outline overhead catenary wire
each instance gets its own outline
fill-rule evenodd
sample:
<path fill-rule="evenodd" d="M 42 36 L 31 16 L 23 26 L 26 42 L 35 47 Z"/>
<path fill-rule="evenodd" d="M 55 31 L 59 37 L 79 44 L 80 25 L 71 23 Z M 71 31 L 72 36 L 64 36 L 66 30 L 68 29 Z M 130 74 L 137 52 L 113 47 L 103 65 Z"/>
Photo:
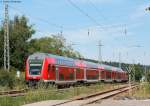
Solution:
<path fill-rule="evenodd" d="M 98 12 L 100 16 L 101 14 L 101 16 L 104 20 L 109 21 L 109 19 L 102 14 L 101 10 L 97 7 L 96 6 L 91 0 L 87 0 L 87 1 L 97 12 L 97 14 Z M 102 27 L 112 28 L 116 27 L 114 28 L 119 27 L 124 27 L 124 32 L 126 36 L 127 34 L 126 24 L 116 24 L 112 25 L 104 26 Z"/>
<path fill-rule="evenodd" d="M 24 14 L 34 19 L 47 24 L 56 28 L 60 30 L 60 35 L 62 35 L 64 27 L 64 26 L 53 23 L 45 19 L 39 18 L 41 17 L 32 16 L 29 14 L 27 14 L 23 11 L 15 7 L 11 6 L 9 7 L 17 11 L 19 11 L 19 12 Z M 92 17 L 87 13 L 80 8 L 74 3 L 70 0 L 67 1 L 70 1 L 70 5 L 71 4 L 81 12 L 82 12 L 82 14 L 86 15 L 89 19 L 97 25 L 97 27 L 101 28 L 101 29 L 105 30 L 109 28 L 119 27 L 122 25 L 117 24 L 119 25 L 108 25 L 106 26 L 102 25 L 98 22 L 97 21 L 97 20 Z"/>
<path fill-rule="evenodd" d="M 121 27 L 127 25 L 125 24 L 119 24 L 109 25 L 105 26 L 101 24 L 93 17 L 86 12 L 77 5 L 71 0 L 67 0 L 69 3 L 70 4 L 75 8 L 81 13 L 88 18 L 95 24 L 97 24 L 95 25 L 101 29 L 98 30 L 102 29 L 100 30 L 107 30 L 113 28 L 118 28 L 116 27 L 121 28 L 123 28 Z M 88 0 L 88 1 L 96 10 L 96 11 L 100 13 L 100 11 L 92 2 Z M 106 18 L 101 14 L 101 15 L 106 21 Z M 108 19 L 107 18 L 107 20 L 108 20 Z"/>
<path fill-rule="evenodd" d="M 63 31 L 63 26 L 60 26 L 56 24 L 52 23 L 51 23 L 48 21 L 38 17 L 32 16 L 28 14 L 27 15 L 28 17 L 32 18 L 47 24 L 52 26 L 60 30 L 60 34 L 62 35 Z M 26 15 L 24 11 L 21 10 L 16 8 L 17 7 L 10 6 L 9 4 L 9 8 L 10 8 L 19 12 Z M 36 33 L 44 34 L 41 30 L 37 29 L 36 28 Z M 48 33 L 47 32 L 47 34 L 48 34 Z"/>
<path fill-rule="evenodd" d="M 98 26 L 103 26 L 98 22 L 97 21 L 97 20 L 91 16 L 83 10 L 72 1 L 71 0 L 67 0 L 69 3 L 81 13 L 88 18 L 94 23 Z M 102 29 L 103 29 L 103 28 L 102 27 Z"/>
<path fill-rule="evenodd" d="M 59 24 L 52 23 L 46 20 L 39 17 L 33 16 L 29 14 L 27 14 L 23 11 L 15 7 L 11 6 L 10 7 L 10 8 L 19 12 L 26 15 L 31 18 L 39 21 L 54 27 L 58 29 L 59 29 L 59 35 L 63 36 L 61 35 L 63 35 L 63 28 L 65 28 L 61 25 L 57 25 Z M 41 31 L 36 29 L 36 32 L 38 32 L 42 33 Z M 43 34 L 44 34 L 45 33 L 43 33 Z"/>
<path fill-rule="evenodd" d="M 90 0 L 87 0 L 87 1 L 97 12 L 98 13 L 99 13 L 104 20 L 108 21 L 108 17 L 107 19 L 102 13 L 99 8 L 96 7 L 94 3 Z"/>
<path fill-rule="evenodd" d="M 58 29 L 62 29 L 62 25 L 57 25 L 59 24 L 52 23 L 47 20 L 43 19 L 39 17 L 33 16 L 29 14 L 27 14 L 23 11 L 15 7 L 11 6 L 9 7 L 17 11 L 26 15 L 31 18 L 35 19 L 42 22 L 54 27 Z"/>

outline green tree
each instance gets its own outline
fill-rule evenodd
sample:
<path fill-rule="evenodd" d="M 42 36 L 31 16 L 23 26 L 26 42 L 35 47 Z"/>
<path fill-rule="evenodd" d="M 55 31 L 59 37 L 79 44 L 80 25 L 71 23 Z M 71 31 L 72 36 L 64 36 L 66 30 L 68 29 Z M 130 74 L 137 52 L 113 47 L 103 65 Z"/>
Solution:
<path fill-rule="evenodd" d="M 135 79 L 136 81 L 140 81 L 140 80 L 142 77 L 144 70 L 144 68 L 139 64 L 138 64 L 134 66 L 135 74 Z"/>
<path fill-rule="evenodd" d="M 29 43 L 29 53 L 31 54 L 35 52 L 39 52 L 50 53 L 59 55 L 64 56 L 78 58 L 82 57 L 81 56 L 79 52 L 72 50 L 74 49 L 70 46 L 72 45 L 67 45 L 66 40 L 63 36 L 60 36 L 52 35 L 48 37 L 45 37 L 37 39 L 32 39 Z"/>
<path fill-rule="evenodd" d="M 150 83 L 150 69 L 148 72 L 147 70 L 147 74 L 146 77 L 148 82 Z"/>
<path fill-rule="evenodd" d="M 14 19 L 9 21 L 9 29 L 10 35 L 9 33 L 10 39 L 10 57 L 11 61 L 10 59 L 11 66 L 12 66 L 21 70 L 22 70 L 23 66 L 24 66 L 25 56 L 27 55 L 28 49 L 28 41 L 31 37 L 33 33 L 34 34 L 35 31 L 33 30 L 33 26 L 28 24 L 28 19 L 24 16 L 20 16 L 22 17 L 15 16 Z M 0 64 L 2 67 L 3 63 L 3 45 L 4 41 L 3 39 L 4 33 L 4 29 L 2 25 L 0 32 L 0 55 L 1 55 L 0 60 Z"/>

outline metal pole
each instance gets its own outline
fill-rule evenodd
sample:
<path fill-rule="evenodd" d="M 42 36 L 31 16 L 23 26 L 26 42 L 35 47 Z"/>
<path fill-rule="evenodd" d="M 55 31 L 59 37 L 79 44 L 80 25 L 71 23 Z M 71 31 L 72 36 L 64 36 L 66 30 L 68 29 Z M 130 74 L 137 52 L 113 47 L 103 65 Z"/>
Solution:
<path fill-rule="evenodd" d="M 132 70 L 130 65 L 129 72 L 129 95 L 131 96 L 132 89 L 131 88 L 131 70 Z"/>
<path fill-rule="evenodd" d="M 59 27 L 61 28 L 60 33 L 61 36 L 63 36 L 63 26 Z"/>
<path fill-rule="evenodd" d="M 147 69 L 146 64 L 145 66 L 143 62 L 145 74 L 145 80 L 147 83 Z M 145 58 L 146 54 L 144 51 L 144 56 Z"/>
<path fill-rule="evenodd" d="M 135 67 L 134 63 L 135 65 L 135 60 L 133 60 L 133 75 L 134 73 L 133 78 L 134 84 L 135 82 Z"/>
<path fill-rule="evenodd" d="M 4 15 L 5 19 L 4 24 L 4 68 L 5 70 L 9 70 L 10 65 L 8 64 L 10 64 L 9 59 L 10 61 L 9 54 L 9 23 L 8 10 L 8 4 L 4 1 L 6 0 L 2 1 L 4 2 L 4 12 L 5 10 Z"/>
<path fill-rule="evenodd" d="M 9 16 L 8 7 L 8 3 L 19 3 L 20 1 L 15 0 L 17 1 L 13 0 L 9 1 L 10 0 L 3 0 L 2 3 L 4 3 L 4 69 L 9 71 L 10 69 L 10 48 L 9 33 Z"/>
<path fill-rule="evenodd" d="M 119 68 L 121 68 L 121 53 L 119 51 Z"/>
<path fill-rule="evenodd" d="M 144 65 L 145 75 L 145 80 L 147 83 L 147 72 L 146 65 Z"/>
<path fill-rule="evenodd" d="M 127 67 L 126 68 L 128 72 L 128 76 L 130 77 L 128 77 L 129 81 L 128 80 L 129 92 L 129 97 L 131 94 L 131 65 L 130 65 Z"/>
<path fill-rule="evenodd" d="M 8 8 L 8 4 L 6 4 L 6 19 L 7 23 L 6 21 L 6 26 L 7 30 L 6 28 L 7 41 L 6 39 L 7 43 L 6 42 L 7 45 L 7 69 L 9 72 L 10 68 L 10 58 L 9 47 L 10 49 L 9 40 L 9 19 Z"/>
<path fill-rule="evenodd" d="M 99 51 L 98 62 L 100 66 L 102 63 L 102 58 L 101 47 L 104 45 L 101 44 L 101 40 L 99 40 L 98 45 Z M 99 71 L 99 82 L 101 79 L 101 71 Z"/>
<path fill-rule="evenodd" d="M 99 51 L 99 55 L 98 60 L 100 65 L 102 63 L 102 59 L 101 48 L 102 47 L 101 40 L 99 40 L 99 45 L 98 43 Z"/>
<path fill-rule="evenodd" d="M 7 52 L 7 48 L 6 47 L 7 44 L 6 44 L 7 37 L 6 37 L 6 18 L 5 18 L 5 20 L 4 20 L 4 70 L 6 70 L 6 52 Z M 6 10 L 6 5 L 4 4 L 4 11 Z M 6 17 L 6 12 L 4 12 L 4 17 Z M 5 2 L 4 2 L 5 3 Z"/>

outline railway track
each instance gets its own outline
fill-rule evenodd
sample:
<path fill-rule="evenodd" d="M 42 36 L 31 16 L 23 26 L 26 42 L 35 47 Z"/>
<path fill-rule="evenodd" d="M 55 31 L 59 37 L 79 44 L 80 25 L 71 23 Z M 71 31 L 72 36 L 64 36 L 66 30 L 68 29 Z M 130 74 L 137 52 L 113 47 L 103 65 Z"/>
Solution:
<path fill-rule="evenodd" d="M 75 99 L 70 100 L 56 104 L 50 105 L 51 106 L 82 106 L 93 103 L 99 100 L 110 98 L 116 95 L 127 91 L 131 89 L 133 89 L 139 86 L 137 85 L 133 85 L 135 84 L 131 85 L 131 87 L 129 86 L 125 86 L 111 90 L 106 91 L 104 92 L 100 92 L 86 96 L 77 98 Z"/>
<path fill-rule="evenodd" d="M 23 89 L 21 90 L 17 90 L 5 91 L 1 91 L 0 93 L 0 97 L 10 96 L 11 97 L 24 96 L 26 93 L 28 89 Z"/>
<path fill-rule="evenodd" d="M 0 91 L 0 97 L 6 97 L 4 96 L 14 97 L 21 96 L 25 96 L 25 95 L 29 89 L 24 89 L 20 90 L 16 90 L 4 91 Z M 64 92 L 68 90 L 70 90 L 70 88 L 65 88 L 61 89 L 51 90 L 54 92 Z M 32 93 L 36 93 L 38 92 L 34 92 Z M 45 92 L 47 92 L 46 90 Z"/>

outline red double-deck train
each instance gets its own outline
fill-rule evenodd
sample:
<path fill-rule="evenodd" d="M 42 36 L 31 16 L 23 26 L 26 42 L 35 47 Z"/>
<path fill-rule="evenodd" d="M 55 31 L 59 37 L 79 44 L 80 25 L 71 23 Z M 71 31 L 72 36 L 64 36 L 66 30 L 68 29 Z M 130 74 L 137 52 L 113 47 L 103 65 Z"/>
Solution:
<path fill-rule="evenodd" d="M 61 56 L 54 55 L 45 53 L 34 53 L 34 54 L 29 56 L 26 62 L 26 81 L 29 83 L 35 83 L 41 80 L 45 82 L 46 82 L 58 85 L 72 85 L 80 83 L 93 83 L 101 81 L 108 82 L 124 82 L 128 81 L 128 73 L 119 68 L 107 65 L 102 64 L 98 64 L 91 62 L 69 58 Z"/>

